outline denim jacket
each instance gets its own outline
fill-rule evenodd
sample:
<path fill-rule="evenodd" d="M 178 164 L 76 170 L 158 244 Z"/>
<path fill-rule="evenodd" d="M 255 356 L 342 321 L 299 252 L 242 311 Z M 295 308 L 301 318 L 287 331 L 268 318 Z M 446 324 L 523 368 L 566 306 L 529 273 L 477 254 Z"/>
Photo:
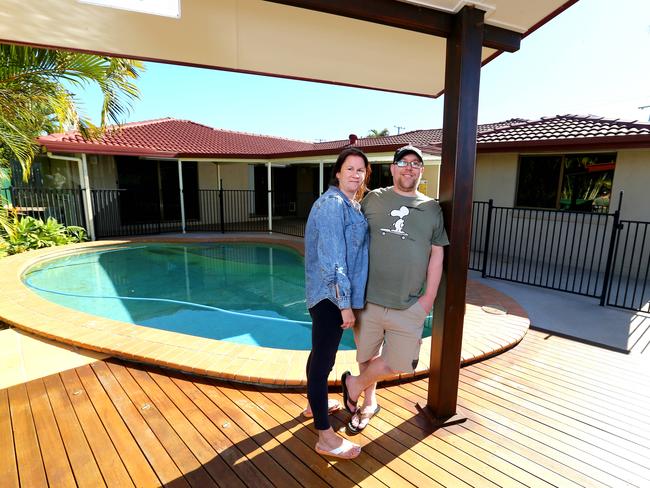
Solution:
<path fill-rule="evenodd" d="M 332 186 L 314 203 L 309 215 L 305 232 L 305 275 L 307 308 L 311 308 L 324 299 L 329 299 L 341 309 L 350 308 L 363 308 L 365 304 L 365 293 L 368 271 L 368 225 L 358 203 L 350 201 L 337 187 Z"/>

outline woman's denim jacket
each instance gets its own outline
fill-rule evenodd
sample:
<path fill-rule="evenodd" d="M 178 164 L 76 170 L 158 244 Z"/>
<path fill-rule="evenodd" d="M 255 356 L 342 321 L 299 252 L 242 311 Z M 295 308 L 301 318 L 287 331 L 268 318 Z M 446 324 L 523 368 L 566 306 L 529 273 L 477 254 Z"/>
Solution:
<path fill-rule="evenodd" d="M 365 304 L 365 293 L 368 271 L 368 225 L 358 203 L 350 201 L 336 186 L 330 186 L 328 190 L 315 202 L 310 212 L 305 231 L 305 263 L 307 308 L 311 308 L 324 299 L 329 299 L 341 309 L 350 308 L 362 309 Z"/>

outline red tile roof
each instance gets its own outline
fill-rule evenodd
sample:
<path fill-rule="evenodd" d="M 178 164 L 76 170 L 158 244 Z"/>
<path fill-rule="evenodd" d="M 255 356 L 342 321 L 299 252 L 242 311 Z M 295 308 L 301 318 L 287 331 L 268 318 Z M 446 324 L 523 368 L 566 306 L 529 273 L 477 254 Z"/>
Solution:
<path fill-rule="evenodd" d="M 586 116 L 572 115 L 559 115 L 552 117 L 545 117 L 535 121 L 525 121 L 496 129 L 479 133 L 478 140 L 478 151 L 542 146 L 557 147 L 579 146 L 602 147 L 606 146 L 617 147 L 627 147 L 632 145 L 645 148 L 650 141 L 650 123 L 617 119 L 611 119 L 590 115 Z"/>
<path fill-rule="evenodd" d="M 114 130 L 110 130 L 103 135 L 100 140 L 86 141 L 76 132 L 49 135 L 39 138 L 39 142 L 44 145 L 51 151 L 81 152 L 107 154 L 127 154 L 158 157 L 177 157 L 190 156 L 206 158 L 213 157 L 264 157 L 281 153 L 291 153 L 311 150 L 315 147 L 313 143 L 282 138 L 216 129 L 190 121 L 167 118 L 126 124 Z"/>
<path fill-rule="evenodd" d="M 97 141 L 86 141 L 77 133 L 54 134 L 38 138 L 39 142 L 53 152 L 83 152 L 87 153 L 176 158 L 203 158 L 262 159 L 295 156 L 331 155 L 352 144 L 350 139 L 314 143 L 275 137 L 216 129 L 186 120 L 167 118 L 143 122 L 126 124 L 119 128 L 108 132 Z M 650 124 L 591 116 L 563 115 L 532 121 L 521 119 L 510 119 L 502 122 L 478 125 L 478 152 L 523 149 L 543 146 L 547 148 L 576 147 L 650 147 Z M 442 140 L 442 129 L 414 130 L 403 134 L 374 138 L 358 138 L 352 145 L 368 152 L 390 152 L 405 144 L 412 144 L 432 154 L 439 154 Z"/>

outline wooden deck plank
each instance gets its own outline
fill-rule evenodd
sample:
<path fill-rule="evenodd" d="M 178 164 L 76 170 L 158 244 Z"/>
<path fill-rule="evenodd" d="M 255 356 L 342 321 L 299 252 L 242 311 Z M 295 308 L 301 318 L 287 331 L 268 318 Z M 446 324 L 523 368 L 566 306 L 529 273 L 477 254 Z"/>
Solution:
<path fill-rule="evenodd" d="M 180 390 L 199 407 L 203 414 L 208 417 L 211 421 L 234 446 L 233 453 L 242 452 L 245 461 L 253 464 L 259 471 L 265 475 L 274 486 L 282 486 L 286 483 L 295 486 L 296 480 L 288 474 L 284 468 L 280 465 L 254 441 L 238 423 L 224 412 L 219 404 L 214 402 L 199 386 L 200 382 L 195 383 L 173 376 L 173 381 Z"/>
<path fill-rule="evenodd" d="M 134 438 L 89 365 L 78 367 L 76 371 L 88 396 L 122 460 L 134 484 L 139 487 L 150 487 L 159 486 L 161 483 L 139 447 L 137 442 Z"/>
<path fill-rule="evenodd" d="M 522 362 L 511 356 L 499 357 L 488 363 L 480 365 L 482 370 L 484 367 L 493 372 L 506 369 L 513 378 L 528 378 L 534 389 L 542 388 L 547 392 L 562 396 L 567 388 L 572 389 L 575 400 L 582 404 L 586 404 L 603 412 L 610 412 L 620 410 L 625 410 L 629 418 L 638 421 L 646 421 L 648 417 L 645 407 L 626 400 L 625 396 L 616 394 L 608 389 L 588 389 L 587 385 L 581 384 L 579 380 L 548 368 L 541 368 L 531 364 Z"/>
<path fill-rule="evenodd" d="M 11 413 L 9 403 L 8 391 L 5 389 L 0 390 L 0 478 L 7 488 L 19 487 L 18 468 L 16 462 L 16 456 L 14 439 L 14 435 L 11 422 Z"/>
<path fill-rule="evenodd" d="M 43 379 L 65 448 L 78 485 L 92 487 L 105 486 L 104 480 L 86 438 L 81 425 L 78 420 L 60 377 L 56 375 L 51 375 Z"/>
<path fill-rule="evenodd" d="M 124 365 L 111 362 L 107 363 L 109 369 L 133 403 L 139 407 L 142 417 L 160 441 L 183 474 L 191 486 L 202 487 L 218 486 L 191 451 L 163 416 L 156 404 L 150 400 L 131 376 Z"/>
<path fill-rule="evenodd" d="M 132 481 L 122 461 L 95 410 L 74 369 L 60 373 L 60 376 L 74 410 L 85 434 L 86 438 L 107 486 L 119 488 L 123 487 L 134 486 Z"/>
<path fill-rule="evenodd" d="M 497 457 L 506 463 L 502 471 L 519 480 L 528 486 L 535 486 L 547 484 L 554 486 L 583 486 L 591 484 L 591 478 L 583 477 L 563 464 L 556 461 L 545 455 L 545 449 L 549 452 L 553 452 L 549 447 L 541 443 L 537 443 L 532 446 L 526 444 L 529 439 L 518 435 L 506 426 L 501 425 L 478 416 L 462 407 L 458 409 L 467 420 L 465 423 L 446 428 L 453 431 L 462 430 L 462 438 L 484 449 L 486 453 Z M 415 382 L 401 385 L 403 391 L 412 391 L 414 395 L 405 397 L 415 401 L 426 393 L 426 382 Z M 485 459 L 483 454 L 479 459 Z"/>
<path fill-rule="evenodd" d="M 260 440 L 269 446 L 282 446 L 278 453 L 278 460 L 281 454 L 285 466 L 290 464 L 296 468 L 292 473 L 297 480 L 305 486 L 324 487 L 328 485 L 319 475 L 312 465 L 312 460 L 322 465 L 322 460 L 318 460 L 318 456 L 311 456 L 310 448 L 300 439 L 291 432 L 302 427 L 296 418 L 291 418 L 284 422 L 280 422 L 273 414 L 277 406 L 261 396 L 258 397 L 257 392 L 248 390 L 235 392 L 220 390 L 233 401 L 246 406 L 246 413 L 264 430 L 260 432 Z M 264 438 L 274 440 L 270 443 L 264 442 Z M 261 403 L 251 399 L 251 397 L 260 399 Z"/>
<path fill-rule="evenodd" d="M 205 484 L 262 488 L 293 486 L 375 487 L 428 486 L 595 487 L 650 486 L 649 446 L 650 420 L 644 413 L 650 401 L 646 361 L 531 330 L 519 346 L 499 356 L 461 369 L 458 408 L 468 421 L 441 429 L 428 436 L 423 433 L 424 422 L 413 406 L 427 397 L 427 379 L 384 386 L 377 391 L 382 409 L 362 434 L 351 438 L 363 445 L 363 454 L 355 461 L 327 460 L 312 451 L 317 437 L 311 421 L 300 417 L 306 401 L 304 391 L 273 390 L 223 383 L 112 360 L 103 361 L 0 392 L 0 475 L 8 473 L 1 486 L 57 486 L 53 459 L 63 448 L 78 485 L 102 486 L 105 467 L 99 468 L 92 446 L 102 442 L 113 445 L 130 479 L 138 486 L 201 486 Z M 341 412 L 331 418 L 334 428 L 341 428 L 350 416 Z M 91 474 L 81 460 L 92 463 Z"/>
<path fill-rule="evenodd" d="M 543 376 L 539 376 L 530 371 L 521 370 L 512 365 L 504 369 L 502 364 L 495 362 L 488 365 L 477 365 L 473 370 L 482 376 L 488 377 L 500 385 L 508 395 L 513 388 L 523 392 L 530 392 L 529 397 L 534 395 L 535 404 L 540 400 L 542 406 L 546 406 L 571 418 L 589 425 L 594 425 L 612 434 L 632 442 L 639 439 L 644 440 L 640 454 L 646 458 L 650 457 L 650 451 L 647 447 L 650 443 L 650 429 L 639 430 L 640 425 L 650 427 L 646 417 L 622 405 L 618 410 L 614 407 L 617 397 L 605 392 L 602 398 L 593 395 L 584 395 L 567 384 L 549 384 Z M 540 385 L 544 389 L 543 393 L 538 393 Z M 624 411 L 625 415 L 620 414 Z"/>
<path fill-rule="evenodd" d="M 405 487 L 411 485 L 392 472 L 386 473 L 380 478 L 377 474 L 363 478 L 366 472 L 357 468 L 356 464 L 332 460 L 316 453 L 314 447 L 318 439 L 318 435 L 312 425 L 312 420 L 304 419 L 301 415 L 306 399 L 299 407 L 289 397 L 302 396 L 294 393 L 283 394 L 279 392 L 261 392 L 247 390 L 243 392 L 251 402 L 257 405 L 280 425 L 287 429 L 283 435 L 295 439 L 286 441 L 292 443 L 302 460 L 331 486 L 347 486 L 355 476 L 360 486 L 398 486 L 398 483 L 403 483 Z M 332 427 L 337 430 L 343 425 L 338 419 L 331 418 Z"/>
<path fill-rule="evenodd" d="M 248 438 L 252 439 L 255 444 L 255 452 L 263 451 L 269 454 L 279 466 L 283 468 L 286 486 L 301 486 L 301 482 L 295 477 L 293 472 L 286 470 L 286 466 L 292 466 L 298 460 L 272 436 L 261 427 L 249 414 L 257 407 L 248 401 L 242 402 L 238 391 L 234 389 L 230 392 L 237 400 L 224 395 L 220 387 L 203 383 L 196 383 L 199 389 L 229 417 L 233 423 L 242 428 Z M 296 465 L 296 470 L 302 470 L 302 466 Z"/>
<path fill-rule="evenodd" d="M 466 371 L 467 378 L 475 381 L 473 388 L 479 383 L 481 392 L 490 394 L 492 398 L 502 403 L 506 401 L 522 415 L 553 427 L 556 437 L 561 436 L 567 439 L 575 438 L 580 440 L 571 440 L 572 444 L 581 448 L 584 452 L 596 454 L 597 451 L 603 462 L 608 463 L 615 469 L 628 472 L 630 479 L 634 479 L 634 475 L 640 473 L 649 457 L 642 454 L 648 449 L 643 447 L 638 443 L 632 443 L 622 436 L 628 434 L 619 430 L 620 435 L 615 434 L 607 427 L 599 428 L 596 422 L 591 421 L 581 422 L 575 411 L 561 410 L 549 402 L 543 400 L 537 396 L 533 398 L 521 388 L 510 391 L 504 392 L 494 380 L 488 380 L 473 371 Z M 619 452 L 626 452 L 625 456 L 618 456 Z M 571 396 L 569 390 L 566 396 Z"/>
<path fill-rule="evenodd" d="M 606 461 L 602 456 L 601 446 L 595 446 L 557 429 L 552 421 L 543 422 L 534 414 L 525 415 L 516 405 L 501 402 L 488 394 L 473 386 L 461 374 L 461 386 L 459 392 L 459 405 L 465 409 L 473 412 L 502 424 L 514 426 L 516 431 L 533 440 L 538 440 L 553 447 L 564 456 L 568 454 L 567 462 L 575 469 L 597 480 L 610 479 L 613 485 L 624 480 L 632 482 L 625 470 L 616 469 L 614 473 L 607 469 L 601 469 Z"/>
<path fill-rule="evenodd" d="M 26 385 L 40 447 L 48 482 L 50 484 L 62 487 L 72 487 L 76 485 L 73 473 L 58 428 L 43 382 L 39 379 L 31 381 Z"/>
<path fill-rule="evenodd" d="M 47 486 L 47 480 L 31 410 L 25 384 L 9 387 L 8 396 L 15 443 L 15 452 L 20 484 L 27 487 L 34 487 Z"/>
<path fill-rule="evenodd" d="M 441 466 L 459 478 L 472 483 L 473 486 L 527 486 L 521 478 L 527 479 L 510 466 L 503 466 L 509 468 L 506 473 L 494 467 L 495 461 L 490 453 L 482 452 L 473 445 L 461 439 L 457 439 L 453 429 L 447 428 L 439 430 L 429 435 L 424 434 L 427 427 L 426 420 L 415 412 L 415 403 L 425 403 L 425 398 L 410 394 L 400 388 L 395 387 L 388 391 L 381 390 L 379 394 L 381 404 L 388 403 L 390 411 L 384 415 L 390 426 L 399 425 L 401 430 L 415 441 L 414 450 L 422 452 L 422 455 L 430 457 L 438 462 L 441 457 L 455 461 L 455 464 L 448 461 Z M 486 460 L 493 460 L 492 464 Z"/>
<path fill-rule="evenodd" d="M 245 456 L 213 423 L 211 418 L 204 414 L 199 405 L 195 404 L 168 376 L 148 369 L 149 374 L 159 386 L 185 415 L 195 428 L 200 431 L 206 440 L 215 451 L 233 470 L 246 486 L 254 486 L 258 488 L 271 487 L 273 486 L 260 470 L 251 462 L 242 462 Z"/>
<path fill-rule="evenodd" d="M 204 468 L 218 485 L 230 487 L 245 487 L 242 482 L 232 469 L 186 417 L 187 412 L 181 411 L 168 396 L 169 392 L 164 392 L 145 370 L 131 368 L 127 370 L 170 425 L 191 451 Z"/>
<path fill-rule="evenodd" d="M 140 414 L 140 409 L 135 406 L 128 397 L 117 380 L 110 371 L 106 363 L 101 361 L 93 363 L 91 367 L 111 400 L 132 434 L 137 440 L 139 446 L 163 485 L 181 488 L 188 487 L 189 483 L 184 478 L 182 473 Z"/>

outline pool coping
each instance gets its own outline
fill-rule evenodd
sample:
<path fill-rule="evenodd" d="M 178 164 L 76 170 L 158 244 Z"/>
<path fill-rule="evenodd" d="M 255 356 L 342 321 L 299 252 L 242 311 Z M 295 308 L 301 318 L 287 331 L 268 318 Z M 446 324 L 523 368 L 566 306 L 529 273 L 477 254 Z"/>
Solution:
<path fill-rule="evenodd" d="M 57 341 L 124 359 L 233 382 L 251 383 L 277 387 L 302 387 L 306 385 L 305 365 L 310 351 L 276 349 L 205 338 L 126 323 L 91 315 L 55 304 L 40 297 L 23 284 L 21 277 L 25 270 L 41 261 L 79 250 L 143 242 L 173 243 L 206 242 L 240 242 L 285 245 L 304 254 L 302 239 L 263 234 L 215 235 L 206 236 L 166 235 L 113 240 L 105 240 L 36 250 L 0 259 L 0 320 L 22 330 Z M 500 353 L 514 346 L 522 340 L 530 324 L 526 312 L 511 298 L 485 285 L 469 280 L 461 360 L 463 364 L 469 364 Z M 347 370 L 357 372 L 356 351 L 338 351 L 335 365 L 328 379 L 330 385 L 338 384 L 342 373 Z M 431 348 L 431 338 L 424 338 L 416 373 L 394 375 L 385 379 L 394 380 L 418 377 L 428 374 Z M 505 314 L 488 313 L 483 309 L 484 305 L 497 306 L 508 310 Z"/>

